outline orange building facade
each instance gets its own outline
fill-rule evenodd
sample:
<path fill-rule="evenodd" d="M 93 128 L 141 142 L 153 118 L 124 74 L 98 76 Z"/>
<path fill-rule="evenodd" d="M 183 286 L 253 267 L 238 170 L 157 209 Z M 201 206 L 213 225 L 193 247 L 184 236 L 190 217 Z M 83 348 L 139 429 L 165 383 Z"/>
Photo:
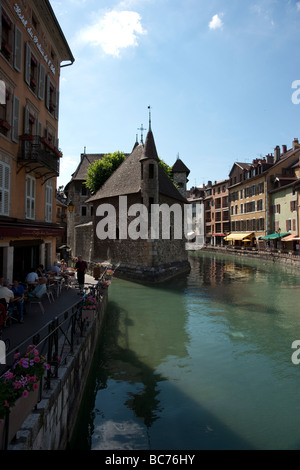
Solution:
<path fill-rule="evenodd" d="M 51 265 L 56 256 L 56 238 L 62 235 L 62 228 L 56 221 L 56 185 L 62 154 L 59 148 L 58 130 L 59 108 L 59 92 L 60 70 L 63 65 L 71 65 L 74 61 L 72 54 L 48 0 L 18 1 L 0 0 L 0 47 L 0 231 L 0 275 L 12 281 L 14 277 L 21 281 L 30 268 L 42 263 L 46 266 Z"/>

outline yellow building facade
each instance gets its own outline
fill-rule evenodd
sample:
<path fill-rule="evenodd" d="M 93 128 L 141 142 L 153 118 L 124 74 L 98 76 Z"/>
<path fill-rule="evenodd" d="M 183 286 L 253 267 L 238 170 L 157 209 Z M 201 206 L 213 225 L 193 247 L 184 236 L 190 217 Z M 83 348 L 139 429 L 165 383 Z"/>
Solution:
<path fill-rule="evenodd" d="M 0 47 L 0 231 L 0 275 L 11 280 L 15 278 L 22 280 L 31 266 L 35 268 L 38 264 L 51 265 L 56 256 L 56 239 L 62 232 L 60 225 L 56 223 L 56 185 L 62 154 L 59 148 L 58 130 L 59 108 L 59 92 L 60 70 L 62 65 L 72 65 L 74 59 L 48 0 L 19 1 L 0 0 Z"/>

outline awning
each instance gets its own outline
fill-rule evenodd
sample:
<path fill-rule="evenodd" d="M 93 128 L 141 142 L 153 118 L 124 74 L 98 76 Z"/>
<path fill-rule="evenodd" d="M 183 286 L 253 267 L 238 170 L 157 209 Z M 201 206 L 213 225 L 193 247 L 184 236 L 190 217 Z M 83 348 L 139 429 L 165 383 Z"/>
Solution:
<path fill-rule="evenodd" d="M 289 235 L 281 239 L 281 241 L 288 242 L 296 240 L 300 240 L 300 237 L 297 235 Z"/>
<path fill-rule="evenodd" d="M 290 233 L 279 233 L 275 232 L 275 233 L 261 237 L 260 239 L 263 240 L 270 240 L 279 239 L 290 235 Z"/>
<path fill-rule="evenodd" d="M 212 236 L 219 237 L 217 236 L 223 237 L 226 235 L 223 233 L 213 233 Z"/>
<path fill-rule="evenodd" d="M 249 241 L 248 239 L 255 233 L 253 232 L 249 233 L 232 233 L 225 237 L 224 240 L 227 241 L 234 240 L 238 240 Z M 248 240 L 243 240 L 246 239 Z"/>

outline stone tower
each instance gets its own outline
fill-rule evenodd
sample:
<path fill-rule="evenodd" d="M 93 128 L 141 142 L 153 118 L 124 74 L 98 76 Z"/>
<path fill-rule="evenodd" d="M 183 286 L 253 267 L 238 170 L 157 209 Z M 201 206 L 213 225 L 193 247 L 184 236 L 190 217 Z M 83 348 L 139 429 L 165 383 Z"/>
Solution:
<path fill-rule="evenodd" d="M 178 190 L 184 198 L 186 198 L 186 194 L 188 178 L 190 171 L 185 165 L 178 157 L 176 163 L 172 166 L 173 178 L 174 184 L 176 185 Z"/>
<path fill-rule="evenodd" d="M 148 208 L 148 212 L 151 213 L 151 204 L 159 204 L 159 192 L 158 169 L 158 163 L 159 161 L 152 131 L 151 126 L 148 132 L 142 155 L 140 159 L 141 169 L 141 191 L 142 203 Z"/>

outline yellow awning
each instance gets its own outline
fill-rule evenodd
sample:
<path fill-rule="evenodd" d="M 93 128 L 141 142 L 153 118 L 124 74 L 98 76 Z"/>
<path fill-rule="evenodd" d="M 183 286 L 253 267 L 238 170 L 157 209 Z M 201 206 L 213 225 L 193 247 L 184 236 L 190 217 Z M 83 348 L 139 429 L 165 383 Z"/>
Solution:
<path fill-rule="evenodd" d="M 225 237 L 224 239 L 225 241 L 238 240 L 243 240 L 248 238 L 252 236 L 253 234 L 253 232 L 249 233 L 232 233 Z M 248 239 L 247 241 L 249 241 Z"/>

